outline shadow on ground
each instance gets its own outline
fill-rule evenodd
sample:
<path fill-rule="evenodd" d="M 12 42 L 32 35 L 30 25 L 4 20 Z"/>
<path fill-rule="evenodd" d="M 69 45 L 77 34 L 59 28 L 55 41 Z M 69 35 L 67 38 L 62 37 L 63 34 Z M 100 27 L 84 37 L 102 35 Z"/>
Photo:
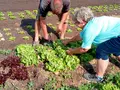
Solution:
<path fill-rule="evenodd" d="M 27 31 L 27 32 L 33 39 L 34 41 L 35 29 L 35 19 L 25 19 L 21 20 L 21 23 L 20 28 L 21 26 L 23 30 Z M 59 39 L 59 34 L 53 29 L 48 26 L 47 25 L 48 34 L 49 32 L 49 37 L 53 39 L 51 40 Z M 43 33 L 44 32 L 40 31 L 41 36 L 43 37 Z M 41 38 L 42 40 L 44 39 L 42 38 Z"/>
<path fill-rule="evenodd" d="M 117 60 L 112 58 L 111 56 L 110 58 L 110 62 L 119 68 L 120 68 L 120 61 Z"/>

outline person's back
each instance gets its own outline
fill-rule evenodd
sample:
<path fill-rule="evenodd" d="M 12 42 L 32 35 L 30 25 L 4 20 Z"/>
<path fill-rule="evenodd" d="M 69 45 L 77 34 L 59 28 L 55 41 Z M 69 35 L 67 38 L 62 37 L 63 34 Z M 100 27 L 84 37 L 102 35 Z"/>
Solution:
<path fill-rule="evenodd" d="M 95 17 L 87 23 L 87 24 L 84 28 L 82 32 L 81 36 L 85 36 L 83 37 L 86 38 L 93 39 L 93 43 L 95 44 L 99 44 L 110 39 L 114 37 L 120 36 L 120 18 L 107 16 L 102 16 L 100 17 Z M 86 33 L 86 32 L 88 33 L 83 35 L 83 33 Z"/>

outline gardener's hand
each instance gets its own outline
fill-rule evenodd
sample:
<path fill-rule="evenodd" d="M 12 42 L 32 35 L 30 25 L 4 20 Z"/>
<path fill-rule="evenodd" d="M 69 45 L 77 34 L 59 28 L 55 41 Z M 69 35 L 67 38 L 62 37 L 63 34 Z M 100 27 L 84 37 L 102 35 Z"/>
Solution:
<path fill-rule="evenodd" d="M 70 42 L 69 41 L 67 38 L 66 40 L 62 40 L 62 42 L 65 46 L 66 45 Z"/>
<path fill-rule="evenodd" d="M 62 32 L 62 28 L 63 24 L 60 23 L 57 28 L 57 32 L 60 33 Z"/>
<path fill-rule="evenodd" d="M 66 50 L 67 54 L 72 55 L 73 55 L 71 47 L 70 49 Z"/>

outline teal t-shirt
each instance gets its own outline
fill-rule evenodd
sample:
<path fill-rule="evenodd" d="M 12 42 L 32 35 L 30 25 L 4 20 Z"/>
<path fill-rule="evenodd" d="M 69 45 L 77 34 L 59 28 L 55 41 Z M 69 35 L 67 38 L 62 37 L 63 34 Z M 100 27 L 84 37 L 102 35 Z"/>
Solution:
<path fill-rule="evenodd" d="M 110 39 L 114 37 L 120 36 L 120 18 L 107 16 L 103 16 L 99 17 L 95 17 L 89 21 L 80 33 L 80 36 L 83 40 L 82 46 L 80 47 L 88 49 L 92 47 L 91 46 L 92 44 L 97 45 Z"/>

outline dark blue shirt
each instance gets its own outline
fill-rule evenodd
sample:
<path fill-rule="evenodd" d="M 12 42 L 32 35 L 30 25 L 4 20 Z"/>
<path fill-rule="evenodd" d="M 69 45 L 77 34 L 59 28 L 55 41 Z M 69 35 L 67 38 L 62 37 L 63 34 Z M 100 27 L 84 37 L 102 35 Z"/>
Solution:
<path fill-rule="evenodd" d="M 46 17 L 47 13 L 50 11 L 52 11 L 51 6 L 50 8 L 51 0 L 40 0 L 39 8 L 39 12 L 40 16 L 45 17 Z M 68 12 L 70 7 L 70 0 L 63 0 L 63 6 L 62 13 Z"/>

